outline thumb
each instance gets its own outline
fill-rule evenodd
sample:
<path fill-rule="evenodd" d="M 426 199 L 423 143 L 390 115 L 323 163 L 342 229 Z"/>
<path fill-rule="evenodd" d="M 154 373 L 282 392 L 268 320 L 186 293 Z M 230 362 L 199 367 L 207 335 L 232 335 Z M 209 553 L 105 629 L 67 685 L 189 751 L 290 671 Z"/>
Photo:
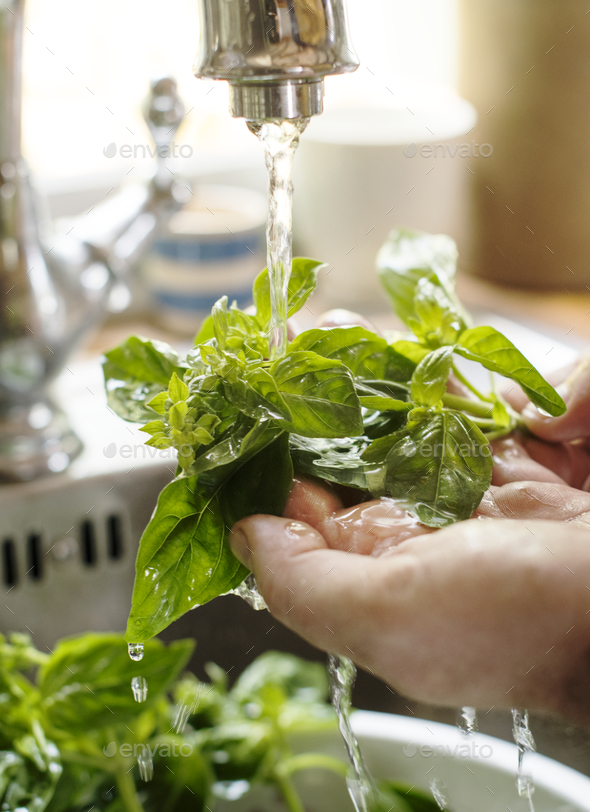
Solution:
<path fill-rule="evenodd" d="M 557 389 L 567 405 L 567 412 L 559 417 L 553 417 L 547 416 L 538 411 L 534 405 L 528 404 L 522 413 L 524 419 L 529 429 L 537 436 L 552 442 L 565 442 L 590 436 L 590 353 L 581 362 L 573 372 Z"/>
<path fill-rule="evenodd" d="M 240 521 L 234 527 L 230 538 L 233 552 L 242 563 L 253 571 L 260 591 L 273 615 L 284 624 L 321 649 L 353 657 L 359 663 L 367 662 L 371 652 L 363 650 L 368 646 L 368 630 L 364 628 L 365 623 L 370 623 L 371 607 L 376 592 L 380 566 L 376 559 L 329 549 L 324 538 L 308 524 L 292 520 L 269 516 L 253 516 Z"/>

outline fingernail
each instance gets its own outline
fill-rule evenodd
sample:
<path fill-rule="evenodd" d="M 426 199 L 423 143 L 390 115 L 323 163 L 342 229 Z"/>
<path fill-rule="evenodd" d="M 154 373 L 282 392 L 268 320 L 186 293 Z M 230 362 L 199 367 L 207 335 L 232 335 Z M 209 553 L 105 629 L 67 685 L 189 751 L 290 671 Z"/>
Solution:
<path fill-rule="evenodd" d="M 245 533 L 238 527 L 234 527 L 230 534 L 230 545 L 234 554 L 243 565 L 252 570 L 251 563 L 251 558 L 252 552 L 249 547 L 248 543 L 248 539 Z"/>
<path fill-rule="evenodd" d="M 570 397 L 571 393 L 571 386 L 568 381 L 564 381 L 563 383 L 556 387 L 556 392 L 561 396 L 563 400 L 567 403 Z"/>

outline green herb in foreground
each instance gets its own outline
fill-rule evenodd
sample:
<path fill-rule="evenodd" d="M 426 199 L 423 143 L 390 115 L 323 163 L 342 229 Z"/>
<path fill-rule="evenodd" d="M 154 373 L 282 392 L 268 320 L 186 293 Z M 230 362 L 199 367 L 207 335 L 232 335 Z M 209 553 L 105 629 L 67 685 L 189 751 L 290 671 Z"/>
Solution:
<path fill-rule="evenodd" d="M 322 752 L 296 752 L 292 748 L 292 738 L 304 734 L 307 740 L 337 727 L 335 715 L 327 703 L 328 681 L 324 666 L 277 652 L 268 652 L 255 660 L 229 689 L 225 672 L 215 665 L 207 666 L 211 683 L 202 683 L 190 674 L 179 678 L 193 649 L 193 641 L 181 641 L 166 647 L 157 640 L 147 643 L 141 667 L 129 659 L 122 635 L 90 634 L 60 641 L 50 656 L 35 650 L 27 636 L 14 634 L 8 641 L 0 634 L 0 808 L 12 812 L 132 812 L 201 812 L 214 809 L 229 787 L 244 793 L 261 786 L 271 787 L 279 797 L 276 808 L 296 812 L 304 810 L 292 778 L 302 771 L 321 770 L 343 781 L 349 769 L 345 763 Z M 383 781 L 383 796 L 375 812 L 387 812 L 394 803 L 401 812 L 432 812 L 437 806 L 425 796 L 408 794 L 405 789 Z M 139 668 L 150 686 L 146 703 L 135 703 L 130 684 Z M 153 781 L 141 782 L 136 757 L 149 752 L 153 761 Z"/>
<path fill-rule="evenodd" d="M 449 237 L 394 230 L 378 256 L 378 271 L 397 314 L 412 332 L 390 341 L 361 327 L 313 328 L 294 338 L 282 359 L 268 360 L 270 293 L 267 269 L 260 274 L 254 285 L 255 315 L 245 313 L 222 298 L 214 307 L 186 359 L 181 360 L 169 346 L 134 337 L 106 355 L 104 371 L 110 406 L 124 419 L 143 423 L 151 446 L 177 449 L 179 466 L 176 478 L 162 491 L 154 515 L 141 540 L 127 641 L 136 644 L 151 638 L 187 611 L 236 587 L 247 574 L 231 553 L 228 540 L 233 522 L 253 513 L 282 514 L 295 471 L 364 491 L 368 497 L 390 496 L 424 524 L 437 528 L 471 517 L 491 481 L 492 462 L 489 442 L 515 430 L 520 418 L 496 392 L 481 393 L 454 365 L 459 356 L 517 382 L 535 405 L 552 415 L 562 415 L 566 407 L 559 395 L 505 336 L 490 327 L 474 327 L 453 290 L 458 250 Z M 288 315 L 300 309 L 314 289 L 320 262 L 296 258 L 289 286 Z M 449 382 L 453 375 L 469 396 L 450 392 Z"/>

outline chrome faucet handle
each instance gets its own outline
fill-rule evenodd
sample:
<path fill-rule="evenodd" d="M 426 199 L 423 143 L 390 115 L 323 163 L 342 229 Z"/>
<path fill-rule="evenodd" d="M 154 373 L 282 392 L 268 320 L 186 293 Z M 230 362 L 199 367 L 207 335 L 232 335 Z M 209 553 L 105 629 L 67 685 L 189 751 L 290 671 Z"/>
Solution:
<path fill-rule="evenodd" d="M 196 77 L 228 81 L 230 85 L 230 111 L 233 116 L 254 120 L 306 118 L 323 112 L 324 76 L 354 71 L 359 63 L 349 38 L 344 0 L 199 0 L 201 28 L 200 43 L 194 69 Z"/>
<path fill-rule="evenodd" d="M 177 91 L 177 84 L 174 78 L 166 76 L 152 80 L 150 87 L 150 93 L 144 106 L 144 118 L 154 141 L 158 149 L 158 153 L 167 151 L 185 115 L 185 106 Z"/>

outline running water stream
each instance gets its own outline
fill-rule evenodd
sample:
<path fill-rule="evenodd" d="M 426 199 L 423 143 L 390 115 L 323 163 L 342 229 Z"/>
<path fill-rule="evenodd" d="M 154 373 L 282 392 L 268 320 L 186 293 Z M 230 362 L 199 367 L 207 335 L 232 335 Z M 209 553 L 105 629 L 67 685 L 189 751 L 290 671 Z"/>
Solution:
<path fill-rule="evenodd" d="M 517 787 L 519 796 L 527 799 L 529 807 L 529 812 L 536 812 L 533 801 L 534 787 L 532 776 L 524 771 L 524 758 L 526 753 L 536 752 L 536 745 L 529 724 L 528 710 L 524 710 L 512 709 L 513 725 L 513 737 L 518 749 L 518 762 Z"/>
<path fill-rule="evenodd" d="M 292 175 L 293 160 L 300 136 L 310 120 L 305 118 L 294 120 L 273 120 L 258 122 L 248 122 L 248 127 L 260 140 L 265 152 L 265 158 L 269 176 L 269 213 L 267 229 L 267 258 L 270 281 L 271 315 L 269 335 L 269 357 L 274 360 L 284 355 L 287 347 L 287 307 L 288 287 L 292 264 L 292 198 L 293 194 Z"/>
<path fill-rule="evenodd" d="M 378 792 L 372 777 L 365 764 L 359 744 L 351 725 L 350 716 L 352 700 L 352 691 L 356 677 L 357 669 L 353 662 L 347 658 L 329 654 L 329 670 L 331 681 L 332 703 L 338 718 L 340 732 L 344 741 L 345 747 L 355 776 L 347 781 L 349 793 L 357 812 L 370 812 L 374 805 L 378 796 Z"/>

